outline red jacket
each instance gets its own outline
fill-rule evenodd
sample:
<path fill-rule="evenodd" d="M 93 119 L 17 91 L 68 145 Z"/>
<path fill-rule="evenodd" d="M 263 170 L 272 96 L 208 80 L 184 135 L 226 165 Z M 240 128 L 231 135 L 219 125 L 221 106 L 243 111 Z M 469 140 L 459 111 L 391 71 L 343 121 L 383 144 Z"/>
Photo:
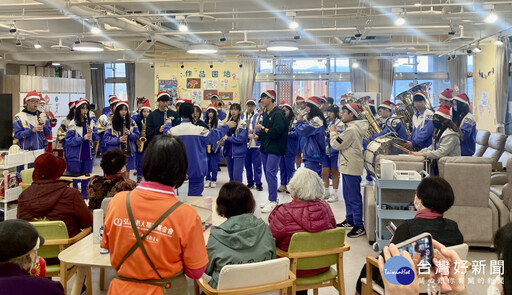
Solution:
<path fill-rule="evenodd" d="M 45 217 L 50 221 L 61 220 L 66 224 L 69 236 L 72 237 L 81 232 L 80 229 L 86 228 L 92 225 L 92 214 L 87 207 L 80 192 L 76 189 L 69 187 L 67 181 L 51 180 L 34 181 L 27 189 L 22 192 L 18 200 L 17 218 L 32 221 L 36 218 L 41 218 Z"/>
<path fill-rule="evenodd" d="M 288 247 L 290 242 L 291 236 L 296 232 L 319 232 L 328 229 L 336 228 L 336 221 L 332 211 L 328 203 L 323 200 L 317 200 L 313 201 L 293 201 L 289 203 L 278 205 L 271 213 L 268 218 L 270 230 L 276 241 L 276 246 L 284 251 L 288 251 Z"/>

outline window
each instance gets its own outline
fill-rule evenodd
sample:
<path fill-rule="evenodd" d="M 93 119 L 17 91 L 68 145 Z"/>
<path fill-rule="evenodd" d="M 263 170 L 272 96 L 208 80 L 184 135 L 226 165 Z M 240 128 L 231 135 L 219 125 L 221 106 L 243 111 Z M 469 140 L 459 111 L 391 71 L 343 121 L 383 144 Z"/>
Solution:
<path fill-rule="evenodd" d="M 273 64 L 274 64 L 272 59 L 267 59 L 263 60 L 260 60 L 258 63 L 258 67 L 257 72 L 260 73 L 273 73 Z"/>
<path fill-rule="evenodd" d="M 108 99 L 110 95 L 115 94 L 119 99 L 124 100 L 128 100 L 126 79 L 125 63 L 113 63 L 111 64 L 105 64 L 105 83 L 104 87 L 105 99 L 105 106 L 109 106 Z"/>
<path fill-rule="evenodd" d="M 330 72 L 344 72 L 348 73 L 350 72 L 349 59 L 347 58 L 331 58 L 330 61 Z"/>
<path fill-rule="evenodd" d="M 256 101 L 259 101 L 259 97 L 260 99 L 262 93 L 267 90 L 274 90 L 275 88 L 274 82 L 256 82 L 253 87 L 252 98 L 256 99 Z"/>
<path fill-rule="evenodd" d="M 323 58 L 325 59 L 295 59 L 293 62 L 292 69 L 293 67 L 293 73 L 326 73 L 327 71 L 327 59 Z"/>
<path fill-rule="evenodd" d="M 334 98 L 335 102 L 335 104 L 340 105 L 340 103 L 341 95 L 345 94 L 351 91 L 351 82 L 349 81 L 338 81 L 336 82 L 329 82 L 329 96 Z"/>
<path fill-rule="evenodd" d="M 327 96 L 327 80 L 300 80 L 298 81 L 293 81 L 293 90 L 292 101 L 295 102 L 295 97 L 300 96 L 307 98 L 313 96 Z"/>

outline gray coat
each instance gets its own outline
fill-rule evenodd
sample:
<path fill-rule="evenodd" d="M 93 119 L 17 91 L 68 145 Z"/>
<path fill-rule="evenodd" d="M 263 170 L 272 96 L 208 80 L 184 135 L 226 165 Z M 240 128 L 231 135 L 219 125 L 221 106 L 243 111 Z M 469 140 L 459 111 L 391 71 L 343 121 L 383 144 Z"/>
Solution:
<path fill-rule="evenodd" d="M 449 128 L 447 128 L 442 134 L 438 144 L 437 148 L 434 147 L 434 139 L 430 147 L 425 148 L 419 151 L 423 153 L 426 159 L 434 159 L 438 160 L 442 157 L 451 156 L 461 156 L 460 141 L 460 134 Z"/>

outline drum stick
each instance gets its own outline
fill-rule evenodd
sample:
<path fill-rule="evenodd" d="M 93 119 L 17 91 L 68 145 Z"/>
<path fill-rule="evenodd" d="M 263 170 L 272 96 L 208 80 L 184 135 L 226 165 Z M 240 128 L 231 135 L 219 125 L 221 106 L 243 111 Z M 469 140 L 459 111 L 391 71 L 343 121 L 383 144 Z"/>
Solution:
<path fill-rule="evenodd" d="M 400 145 L 393 143 L 392 144 L 392 145 L 402 151 L 408 153 L 406 154 L 410 154 L 413 152 Z"/>

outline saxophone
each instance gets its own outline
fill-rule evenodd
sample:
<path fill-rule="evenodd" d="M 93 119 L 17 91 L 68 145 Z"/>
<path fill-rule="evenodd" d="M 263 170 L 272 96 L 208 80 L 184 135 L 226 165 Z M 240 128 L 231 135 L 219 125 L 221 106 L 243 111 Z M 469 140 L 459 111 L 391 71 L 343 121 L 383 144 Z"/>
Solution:
<path fill-rule="evenodd" d="M 141 136 L 137 142 L 138 150 L 138 152 L 143 152 L 145 142 L 147 141 L 146 134 L 146 123 L 147 119 L 143 119 L 142 126 Z"/>

